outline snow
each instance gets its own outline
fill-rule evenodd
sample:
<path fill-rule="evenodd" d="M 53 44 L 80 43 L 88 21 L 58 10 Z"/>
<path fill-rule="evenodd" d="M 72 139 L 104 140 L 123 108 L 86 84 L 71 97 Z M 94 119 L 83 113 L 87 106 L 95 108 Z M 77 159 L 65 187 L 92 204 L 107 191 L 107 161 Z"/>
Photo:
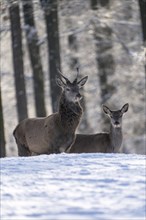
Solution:
<path fill-rule="evenodd" d="M 144 220 L 146 212 L 146 192 L 145 183 L 146 181 L 145 164 L 146 155 L 127 154 L 67 154 L 64 153 L 56 155 L 57 154 L 34 156 L 36 157 L 19 157 L 1 158 L 1 220 L 15 220 L 19 219 L 23 220 L 27 219 L 30 220 L 37 219 L 42 220 L 51 219 L 70 220 L 79 219 L 114 220 L 118 220 L 122 219 L 129 220 Z"/>

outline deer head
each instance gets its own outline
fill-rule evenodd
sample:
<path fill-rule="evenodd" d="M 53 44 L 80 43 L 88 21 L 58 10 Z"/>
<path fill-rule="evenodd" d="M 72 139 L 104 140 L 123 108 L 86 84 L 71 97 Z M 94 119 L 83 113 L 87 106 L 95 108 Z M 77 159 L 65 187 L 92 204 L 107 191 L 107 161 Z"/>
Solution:
<path fill-rule="evenodd" d="M 103 105 L 103 109 L 104 113 L 108 115 L 111 121 L 112 126 L 115 127 L 121 127 L 122 123 L 122 117 L 124 113 L 128 111 L 129 105 L 127 102 L 120 110 L 114 111 L 110 110 L 107 106 Z"/>
<path fill-rule="evenodd" d="M 79 70 L 77 67 L 77 75 L 74 81 L 72 82 L 70 82 L 68 78 L 66 78 L 59 70 L 60 75 L 56 78 L 56 81 L 57 85 L 61 87 L 64 93 L 66 98 L 69 102 L 73 102 L 74 103 L 79 101 L 82 97 L 80 93 L 80 89 L 84 86 L 88 78 L 88 76 L 83 77 L 83 78 L 78 81 Z"/>

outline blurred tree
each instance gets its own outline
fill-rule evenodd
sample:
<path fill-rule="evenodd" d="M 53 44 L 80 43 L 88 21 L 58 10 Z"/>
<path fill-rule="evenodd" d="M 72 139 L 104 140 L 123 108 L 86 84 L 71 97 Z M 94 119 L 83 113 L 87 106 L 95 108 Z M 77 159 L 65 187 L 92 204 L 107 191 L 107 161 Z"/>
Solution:
<path fill-rule="evenodd" d="M 70 51 L 70 57 L 69 55 L 70 61 L 70 63 L 69 61 L 71 71 L 75 71 L 78 66 L 79 68 L 79 60 L 77 56 L 78 52 L 78 48 L 79 46 L 78 44 L 76 35 L 73 33 L 72 33 L 68 35 L 68 43 Z M 89 127 L 87 120 L 87 115 L 85 99 L 84 93 L 84 89 L 82 87 L 82 93 L 83 99 L 81 100 L 81 104 L 84 110 L 84 114 L 83 114 L 81 122 L 78 130 L 82 133 L 87 132 L 87 130 Z M 79 77 L 82 77 L 82 75 L 79 75 Z"/>
<path fill-rule="evenodd" d="M 60 88 L 57 86 L 55 80 L 56 82 L 57 69 L 60 69 L 61 71 L 60 52 L 59 39 L 58 20 L 58 1 L 56 0 L 40 0 L 41 2 L 41 4 L 44 10 L 46 25 L 47 36 L 48 44 L 48 50 L 49 72 L 50 82 L 51 92 L 51 96 L 53 112 L 56 112 L 58 109 L 58 100 L 60 92 Z"/>
<path fill-rule="evenodd" d="M 91 8 L 92 10 L 96 10 L 97 8 L 97 1 L 99 0 L 90 0 Z"/>
<path fill-rule="evenodd" d="M 101 7 L 105 7 L 109 6 L 109 1 L 111 0 L 92 0 L 90 1 L 92 10 L 95 10 L 99 8 L 97 7 L 103 6 Z"/>
<path fill-rule="evenodd" d="M 39 48 L 38 37 L 36 28 L 35 24 L 33 8 L 33 2 L 32 0 L 26 1 L 27 0 L 22 0 L 23 4 L 23 11 L 24 15 L 25 29 L 27 41 L 29 52 L 31 64 L 33 72 L 34 90 L 35 102 L 36 114 L 39 118 L 40 117 L 46 116 L 45 103 L 44 84 L 44 77 L 43 70 L 41 62 L 40 52 Z"/>
<path fill-rule="evenodd" d="M 24 74 L 23 60 L 22 43 L 21 23 L 20 22 L 20 14 L 18 1 L 11 1 L 9 8 L 11 31 L 12 47 L 13 57 L 14 75 L 15 79 L 16 95 L 17 101 L 17 105 L 18 117 L 19 121 L 23 120 L 23 119 L 28 117 L 27 110 L 27 103 L 25 87 Z"/>
<path fill-rule="evenodd" d="M 146 1 L 142 0 L 139 0 L 140 11 L 141 17 L 142 26 L 143 32 L 143 38 L 145 50 L 146 50 Z M 146 53 L 145 55 L 145 73 L 146 71 Z"/>
<path fill-rule="evenodd" d="M 6 155 L 5 142 L 4 127 L 3 113 L 2 104 L 1 90 L 1 86 L 0 88 L 0 157 L 5 157 Z"/>
<path fill-rule="evenodd" d="M 96 48 L 96 57 L 98 70 L 98 74 L 100 86 L 101 105 L 104 103 L 108 102 L 108 101 L 111 97 L 113 93 L 116 89 L 114 86 L 109 83 L 108 77 L 110 77 L 115 71 L 115 64 L 114 59 L 112 53 L 112 46 L 113 48 L 112 41 L 112 29 L 108 25 L 100 23 L 101 22 L 94 22 L 94 36 Z M 97 10 L 101 7 L 103 7 L 108 10 L 109 10 L 110 6 L 110 2 L 109 0 L 99 1 L 91 0 L 91 6 L 92 10 Z M 108 120 L 104 113 L 102 113 L 103 123 L 102 128 L 105 132 L 108 128 Z"/>
<path fill-rule="evenodd" d="M 146 1 L 144 0 L 139 0 L 140 11 L 142 24 L 143 34 L 143 39 L 145 43 L 145 48 L 146 46 Z"/>

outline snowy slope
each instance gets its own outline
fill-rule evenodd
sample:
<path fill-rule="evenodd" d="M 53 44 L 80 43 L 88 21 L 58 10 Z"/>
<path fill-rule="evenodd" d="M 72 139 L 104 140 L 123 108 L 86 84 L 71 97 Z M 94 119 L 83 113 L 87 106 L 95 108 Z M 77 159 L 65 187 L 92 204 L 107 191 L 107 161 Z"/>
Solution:
<path fill-rule="evenodd" d="M 12 220 L 36 219 L 47 220 L 66 219 L 70 220 L 79 219 L 114 220 L 124 219 L 129 220 L 140 220 L 145 219 L 146 204 L 145 203 L 146 196 L 145 187 L 145 161 L 146 157 L 142 155 L 106 154 L 67 154 L 63 153 L 58 155 L 43 155 L 35 157 L 20 158 L 20 157 L 5 158 L 1 159 L 1 220 Z"/>

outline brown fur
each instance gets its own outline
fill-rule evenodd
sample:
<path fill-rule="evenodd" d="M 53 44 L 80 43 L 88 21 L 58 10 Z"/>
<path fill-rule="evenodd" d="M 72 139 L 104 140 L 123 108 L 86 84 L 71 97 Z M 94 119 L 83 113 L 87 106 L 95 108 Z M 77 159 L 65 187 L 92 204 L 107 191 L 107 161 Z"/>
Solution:
<path fill-rule="evenodd" d="M 76 137 L 74 144 L 66 151 L 69 153 L 100 153 L 118 153 L 120 150 L 122 143 L 123 138 L 122 131 L 122 116 L 127 110 L 128 112 L 128 104 L 125 104 L 122 108 L 121 110 L 113 111 L 111 111 L 108 107 L 104 106 L 103 107 L 104 112 L 110 117 L 111 125 L 111 127 L 109 133 L 100 133 L 88 135 L 81 134 L 77 134 Z"/>
<path fill-rule="evenodd" d="M 85 77 L 78 82 L 77 83 L 77 78 L 72 84 L 68 79 L 64 77 L 67 82 L 63 82 L 62 79 L 57 79 L 60 87 L 61 85 L 64 92 L 62 92 L 59 104 L 59 111 L 47 117 L 41 118 L 35 118 L 25 119 L 17 125 L 13 133 L 18 147 L 18 156 L 27 156 L 43 154 L 47 154 L 64 152 L 74 141 L 75 137 L 75 132 L 80 121 L 82 113 L 82 109 L 79 102 L 81 96 L 79 92 L 80 87 L 84 85 L 88 77 Z M 66 91 L 66 86 L 68 90 Z M 70 92 L 67 92 L 69 90 L 70 88 Z"/>

